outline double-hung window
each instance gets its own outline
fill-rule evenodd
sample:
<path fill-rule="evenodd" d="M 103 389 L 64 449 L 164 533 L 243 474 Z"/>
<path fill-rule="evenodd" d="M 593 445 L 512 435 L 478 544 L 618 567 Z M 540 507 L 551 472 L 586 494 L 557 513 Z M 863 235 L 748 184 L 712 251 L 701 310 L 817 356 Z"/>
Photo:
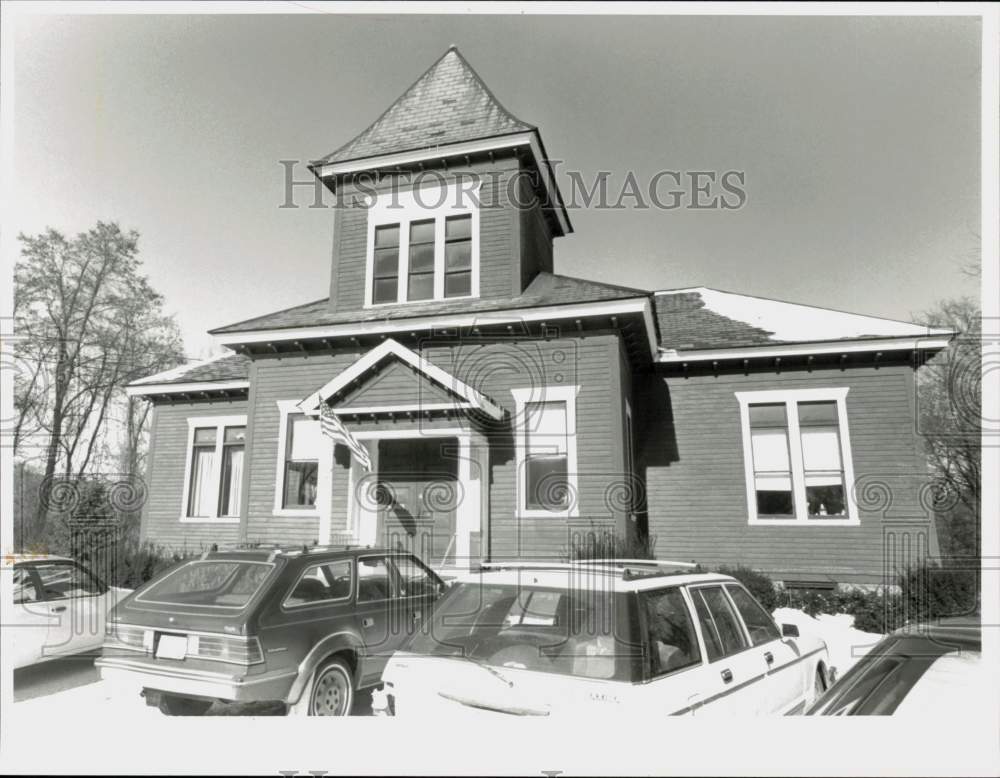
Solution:
<path fill-rule="evenodd" d="M 740 406 L 749 519 L 751 524 L 775 524 L 804 523 L 829 525 L 858 523 L 857 509 L 852 497 L 853 473 L 846 407 L 847 388 L 738 392 L 736 396 Z"/>
<path fill-rule="evenodd" d="M 517 408 L 515 415 L 516 436 L 518 511 L 521 517 L 578 516 L 576 457 L 575 405 L 578 386 L 561 387 L 512 389 Z"/>
<path fill-rule="evenodd" d="M 284 469 L 282 509 L 310 509 L 315 507 L 318 478 L 319 422 L 302 414 L 289 414 L 286 418 L 286 438 L 284 450 Z"/>
<path fill-rule="evenodd" d="M 223 417 L 189 417 L 188 451 L 184 487 L 182 521 L 195 522 L 201 521 L 238 522 L 241 498 L 245 449 L 246 416 L 227 416 Z"/>
<path fill-rule="evenodd" d="M 422 188 L 418 191 L 386 192 L 374 200 L 369 211 L 369 237 L 366 306 L 477 297 L 479 282 L 478 193 L 453 185 Z"/>

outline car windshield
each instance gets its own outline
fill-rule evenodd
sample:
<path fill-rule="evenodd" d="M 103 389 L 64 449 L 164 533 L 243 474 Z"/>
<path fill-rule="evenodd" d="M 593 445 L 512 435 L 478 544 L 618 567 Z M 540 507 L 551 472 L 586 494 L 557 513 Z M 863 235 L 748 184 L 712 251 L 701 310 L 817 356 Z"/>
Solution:
<path fill-rule="evenodd" d="M 631 661 L 640 655 L 640 648 L 627 640 L 625 630 L 627 605 L 623 595 L 591 590 L 566 590 L 513 584 L 497 585 L 475 582 L 458 583 L 435 610 L 433 618 L 409 642 L 408 651 L 433 656 L 461 656 L 492 667 L 521 669 L 599 679 L 624 678 L 630 675 Z"/>
<path fill-rule="evenodd" d="M 135 599 L 150 603 L 229 608 L 244 608 L 261 587 L 274 567 L 271 563 L 225 560 L 190 561 L 169 573 L 160 580 L 152 584 Z"/>

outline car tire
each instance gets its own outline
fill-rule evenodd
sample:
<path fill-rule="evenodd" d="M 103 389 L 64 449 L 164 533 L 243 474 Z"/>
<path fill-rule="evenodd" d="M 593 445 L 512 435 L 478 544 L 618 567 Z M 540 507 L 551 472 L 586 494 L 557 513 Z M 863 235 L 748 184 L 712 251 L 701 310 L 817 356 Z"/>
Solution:
<path fill-rule="evenodd" d="M 289 707 L 289 715 L 302 716 L 350 716 L 353 707 L 355 694 L 351 670 L 346 661 L 335 657 L 321 665 L 313 674 L 297 702 Z"/>
<path fill-rule="evenodd" d="M 212 705 L 212 701 L 199 699 L 189 698 L 172 695 L 163 694 L 160 698 L 158 706 L 160 711 L 166 715 L 177 716 L 191 716 L 204 715 Z"/>

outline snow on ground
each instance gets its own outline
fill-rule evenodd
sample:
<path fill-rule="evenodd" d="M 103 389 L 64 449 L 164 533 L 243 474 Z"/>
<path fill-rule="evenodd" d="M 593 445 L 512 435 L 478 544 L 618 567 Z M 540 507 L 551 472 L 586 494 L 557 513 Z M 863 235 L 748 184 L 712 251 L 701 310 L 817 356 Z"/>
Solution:
<path fill-rule="evenodd" d="M 51 693 L 22 700 L 16 703 L 17 715 L 23 719 L 37 716 L 40 722 L 62 715 L 69 717 L 77 716 L 99 717 L 103 720 L 135 721 L 139 719 L 161 718 L 163 714 L 157 709 L 146 705 L 145 701 L 136 694 L 123 695 L 102 681 L 96 681 Z"/>
<path fill-rule="evenodd" d="M 828 647 L 831 665 L 836 668 L 838 678 L 842 676 L 884 636 L 880 634 L 861 631 L 853 628 L 854 616 L 847 614 L 820 614 L 816 617 L 812 617 L 800 610 L 788 608 L 779 608 L 774 611 L 773 615 L 778 624 L 793 624 L 798 627 L 802 635 L 814 635 L 824 640 Z"/>

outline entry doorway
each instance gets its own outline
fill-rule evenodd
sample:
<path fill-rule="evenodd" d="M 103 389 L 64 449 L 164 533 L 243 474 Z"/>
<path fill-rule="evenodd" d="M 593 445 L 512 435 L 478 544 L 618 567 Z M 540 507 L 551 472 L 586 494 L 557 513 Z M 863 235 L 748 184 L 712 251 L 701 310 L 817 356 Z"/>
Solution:
<path fill-rule="evenodd" d="M 434 436 L 402 439 L 383 439 L 378 442 L 376 502 L 378 506 L 376 527 L 378 543 L 392 549 L 402 548 L 418 555 L 425 563 L 437 567 L 453 563 L 455 557 L 456 511 L 462 496 L 458 476 L 458 441 L 456 437 Z"/>

